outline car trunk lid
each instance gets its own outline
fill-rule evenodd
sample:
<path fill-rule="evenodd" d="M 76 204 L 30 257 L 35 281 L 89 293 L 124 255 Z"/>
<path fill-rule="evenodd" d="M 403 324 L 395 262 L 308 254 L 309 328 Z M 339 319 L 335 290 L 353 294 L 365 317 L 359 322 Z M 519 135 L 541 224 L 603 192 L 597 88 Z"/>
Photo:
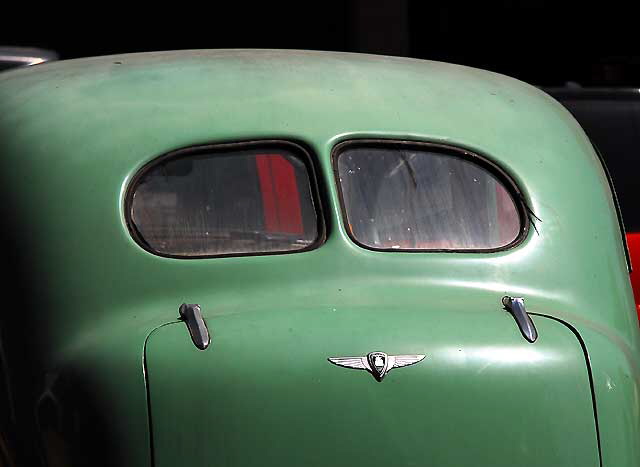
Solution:
<path fill-rule="evenodd" d="M 498 466 L 599 465 L 598 445 L 589 372 L 581 344 L 571 330 L 561 322 L 541 316 L 532 316 L 540 337 L 533 343 L 525 341 L 511 315 L 498 309 L 484 312 L 459 310 L 354 308 L 324 310 L 311 308 L 303 310 L 259 310 L 216 315 L 207 320 L 213 343 L 204 352 L 196 349 L 183 322 L 160 328 L 149 337 L 146 353 L 155 463 L 159 466 L 175 464 L 233 466 L 266 465 L 396 465 Z M 328 357 L 365 356 L 374 350 L 393 355 L 427 355 L 421 362 L 392 370 L 380 383 L 369 373 L 330 364 Z"/>

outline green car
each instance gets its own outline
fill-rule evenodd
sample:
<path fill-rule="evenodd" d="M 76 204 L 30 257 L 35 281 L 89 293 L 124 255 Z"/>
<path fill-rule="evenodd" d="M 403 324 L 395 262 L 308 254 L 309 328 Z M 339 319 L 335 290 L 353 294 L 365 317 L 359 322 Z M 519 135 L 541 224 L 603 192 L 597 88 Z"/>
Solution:
<path fill-rule="evenodd" d="M 623 232 L 611 185 L 599 159 L 581 128 L 561 105 L 536 88 L 502 75 L 455 65 L 401 58 L 325 52 L 232 50 L 147 53 L 63 61 L 0 74 L 0 134 L 6 275 L 2 326 L 0 454 L 8 465 L 231 466 L 640 466 L 640 343 Z"/>

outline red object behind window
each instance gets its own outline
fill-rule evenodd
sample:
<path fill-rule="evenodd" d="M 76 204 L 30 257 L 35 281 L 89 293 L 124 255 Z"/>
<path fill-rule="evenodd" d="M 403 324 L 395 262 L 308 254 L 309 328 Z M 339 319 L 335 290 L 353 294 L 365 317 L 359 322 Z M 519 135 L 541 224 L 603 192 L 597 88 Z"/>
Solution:
<path fill-rule="evenodd" d="M 627 233 L 627 241 L 632 265 L 636 267 L 630 275 L 631 282 L 634 294 L 638 316 L 640 321 L 640 271 L 636 268 L 640 268 L 640 233 L 633 232 L 635 233 Z"/>
<path fill-rule="evenodd" d="M 294 169 L 289 161 L 277 154 L 256 155 L 256 161 L 263 204 L 265 228 L 266 232 L 277 233 L 303 234 L 303 226 L 298 187 Z"/>
<path fill-rule="evenodd" d="M 513 236 L 511 229 L 505 229 L 505 226 L 509 226 L 512 224 L 513 208 L 513 202 L 510 195 L 502 185 L 496 183 L 496 196 L 497 218 L 497 223 L 499 231 L 499 240 L 502 244 L 506 244 Z"/>

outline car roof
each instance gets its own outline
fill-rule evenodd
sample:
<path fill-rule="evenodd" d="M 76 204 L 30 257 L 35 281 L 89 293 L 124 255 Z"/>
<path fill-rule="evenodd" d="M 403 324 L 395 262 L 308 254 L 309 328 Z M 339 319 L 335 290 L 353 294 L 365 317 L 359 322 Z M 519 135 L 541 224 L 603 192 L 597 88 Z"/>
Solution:
<path fill-rule="evenodd" d="M 565 144 L 566 134 L 579 135 L 579 129 L 564 108 L 534 87 L 503 75 L 458 65 L 396 57 L 329 52 L 260 50 L 196 50 L 107 56 L 55 62 L 34 69 L 19 70 L 0 75 L 0 98 L 12 116 L 28 118 L 30 125 L 46 124 L 49 132 L 55 131 L 56 124 L 75 127 L 74 133 L 98 131 L 106 126 L 116 134 L 154 129 L 158 139 L 162 133 L 183 134 L 182 138 L 174 137 L 173 146 L 222 138 L 227 140 L 281 136 L 326 141 L 346 133 L 361 133 L 427 137 L 441 142 L 454 141 L 460 145 L 479 149 L 504 162 L 532 157 L 527 150 L 533 146 L 539 157 L 545 157 L 542 147 L 557 148 Z M 514 141 L 518 141 L 519 151 L 509 150 Z M 207 129 L 206 136 L 196 130 L 203 127 Z M 157 145 L 161 153 L 168 143 Z"/>

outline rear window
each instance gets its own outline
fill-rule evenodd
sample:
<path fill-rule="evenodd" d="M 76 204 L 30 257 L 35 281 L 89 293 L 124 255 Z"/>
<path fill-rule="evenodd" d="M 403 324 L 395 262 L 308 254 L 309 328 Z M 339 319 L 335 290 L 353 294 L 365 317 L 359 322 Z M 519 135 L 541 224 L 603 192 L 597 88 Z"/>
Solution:
<path fill-rule="evenodd" d="M 300 251 L 312 248 L 321 238 L 321 222 L 316 210 L 315 194 L 309 159 L 304 151 L 296 145 L 266 144 L 227 145 L 187 149 L 162 158 L 143 169 L 132 185 L 128 198 L 129 226 L 134 236 L 148 251 L 165 256 L 180 257 L 207 257 L 225 255 L 267 254 Z"/>
<path fill-rule="evenodd" d="M 348 232 L 354 241 L 367 248 L 383 250 L 440 250 L 463 251 L 494 250 L 508 247 L 519 239 L 523 230 L 523 216 L 509 189 L 506 177 L 488 163 L 467 152 L 433 145 L 377 143 L 351 143 L 337 150 L 335 163 Z"/>

